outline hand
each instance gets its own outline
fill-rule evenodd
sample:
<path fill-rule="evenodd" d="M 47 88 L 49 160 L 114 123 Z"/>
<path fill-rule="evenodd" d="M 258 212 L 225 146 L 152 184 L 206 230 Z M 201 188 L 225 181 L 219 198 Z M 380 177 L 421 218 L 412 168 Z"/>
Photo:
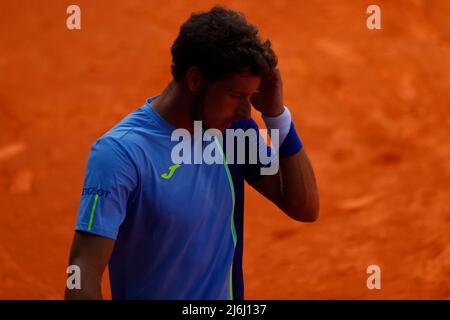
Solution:
<path fill-rule="evenodd" d="M 280 115 L 284 111 L 283 96 L 283 88 L 281 76 L 278 66 L 277 66 L 267 75 L 262 77 L 258 90 L 258 92 L 252 95 L 251 100 L 252 105 L 265 116 L 269 116 L 272 117 Z"/>

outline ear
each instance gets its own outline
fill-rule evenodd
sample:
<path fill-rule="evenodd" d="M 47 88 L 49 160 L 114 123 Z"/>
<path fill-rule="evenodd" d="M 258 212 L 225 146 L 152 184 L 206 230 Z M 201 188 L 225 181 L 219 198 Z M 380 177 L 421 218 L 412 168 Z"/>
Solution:
<path fill-rule="evenodd" d="M 193 66 L 188 69 L 188 70 L 185 77 L 187 85 L 190 91 L 195 92 L 199 90 L 201 86 L 203 79 L 201 72 L 197 67 Z"/>

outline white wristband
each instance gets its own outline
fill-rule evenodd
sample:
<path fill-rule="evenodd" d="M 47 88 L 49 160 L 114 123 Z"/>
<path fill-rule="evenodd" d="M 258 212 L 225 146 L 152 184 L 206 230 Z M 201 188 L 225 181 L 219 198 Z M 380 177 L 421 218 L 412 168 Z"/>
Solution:
<path fill-rule="evenodd" d="M 284 111 L 279 115 L 275 117 L 263 116 L 262 117 L 265 123 L 269 133 L 271 129 L 278 129 L 279 131 L 279 145 L 281 145 L 288 134 L 291 126 L 292 119 L 291 114 L 287 106 L 284 106 Z"/>

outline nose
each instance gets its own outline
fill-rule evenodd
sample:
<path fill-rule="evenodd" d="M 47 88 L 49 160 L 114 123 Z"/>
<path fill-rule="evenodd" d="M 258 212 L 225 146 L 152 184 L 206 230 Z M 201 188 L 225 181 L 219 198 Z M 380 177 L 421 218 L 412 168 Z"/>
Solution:
<path fill-rule="evenodd" d="M 251 104 L 249 99 L 245 99 L 240 105 L 236 113 L 236 117 L 239 119 L 241 118 L 245 118 L 245 120 L 249 120 L 249 119 L 251 115 Z"/>

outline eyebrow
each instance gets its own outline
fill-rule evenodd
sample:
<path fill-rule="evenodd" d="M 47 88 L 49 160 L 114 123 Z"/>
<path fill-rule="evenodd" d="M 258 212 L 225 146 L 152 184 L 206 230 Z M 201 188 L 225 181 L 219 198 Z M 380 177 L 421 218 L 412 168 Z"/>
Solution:
<path fill-rule="evenodd" d="M 228 89 L 231 91 L 235 93 L 236 93 L 244 95 L 249 95 L 247 92 L 241 91 L 240 90 Z M 254 95 L 253 94 L 258 92 L 258 90 L 257 90 L 252 93 L 250 95 Z"/>

